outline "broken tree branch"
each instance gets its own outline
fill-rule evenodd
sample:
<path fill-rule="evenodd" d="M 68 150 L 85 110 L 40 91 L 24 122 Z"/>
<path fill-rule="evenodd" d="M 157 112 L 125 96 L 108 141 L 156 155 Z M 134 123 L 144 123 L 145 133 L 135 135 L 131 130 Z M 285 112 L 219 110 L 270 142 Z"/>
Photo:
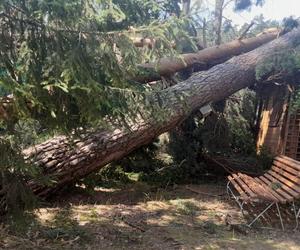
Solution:
<path fill-rule="evenodd" d="M 101 168 L 105 165 L 113 161 L 120 159 L 141 146 L 149 143 L 159 135 L 176 127 L 189 116 L 192 112 L 209 103 L 221 100 L 246 87 L 253 85 L 255 81 L 255 69 L 257 64 L 273 55 L 276 51 L 289 49 L 300 45 L 300 28 L 299 28 L 279 38 L 272 42 L 245 54 L 233 58 L 222 64 L 217 65 L 209 70 L 195 74 L 186 80 L 162 91 L 153 93 L 153 101 L 159 98 L 161 102 L 162 112 L 166 114 L 163 120 L 157 121 L 154 114 L 147 114 L 132 125 L 130 130 L 121 127 L 109 130 L 99 129 L 75 140 L 66 136 L 58 136 L 43 143 L 29 148 L 23 151 L 24 157 L 30 162 L 38 166 L 42 169 L 44 175 L 50 178 L 55 178 L 55 184 L 51 186 L 46 186 L 30 181 L 28 184 L 35 194 L 42 197 L 48 196 L 65 186 Z M 180 93 L 181 98 L 177 98 Z"/>

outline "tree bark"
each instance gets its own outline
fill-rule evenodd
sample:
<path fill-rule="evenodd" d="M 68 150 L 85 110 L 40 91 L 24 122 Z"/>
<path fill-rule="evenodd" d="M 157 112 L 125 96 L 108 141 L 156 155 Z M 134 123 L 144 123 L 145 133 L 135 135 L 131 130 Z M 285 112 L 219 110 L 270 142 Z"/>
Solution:
<path fill-rule="evenodd" d="M 141 68 L 149 72 L 144 74 L 135 77 L 133 80 L 144 83 L 160 80 L 162 76 L 166 77 L 171 75 L 181 70 L 189 68 L 195 66 L 199 70 L 204 70 L 217 64 L 224 62 L 232 57 L 252 50 L 274 39 L 278 36 L 278 31 L 263 34 L 259 36 L 241 40 L 235 40 L 228 43 L 203 49 L 196 53 L 189 53 L 180 55 L 180 58 L 161 58 L 158 62 L 154 63 L 141 64 Z"/>
<path fill-rule="evenodd" d="M 235 40 L 228 43 L 217 46 L 204 49 L 196 53 L 190 53 L 182 55 L 182 60 L 178 59 L 170 58 L 165 58 L 160 60 L 157 65 L 155 64 L 146 64 L 142 65 L 142 68 L 147 69 L 148 73 L 143 75 L 137 76 L 134 80 L 139 82 L 144 83 L 160 80 L 162 76 L 169 76 L 175 73 L 193 66 L 196 71 L 207 69 L 219 63 L 221 63 L 227 60 L 231 57 L 250 51 L 274 39 L 278 36 L 278 32 L 275 30 L 271 30 L 273 31 L 267 33 L 263 33 L 259 36 L 242 40 Z M 8 96 L 0 99 L 0 120 L 9 120 L 14 112 L 11 109 L 13 98 L 12 96 Z M 27 104 L 30 106 L 30 103 Z"/>
<path fill-rule="evenodd" d="M 215 4 L 214 21 L 214 25 L 215 41 L 215 45 L 220 45 L 221 43 L 221 32 L 222 24 L 223 14 L 223 10 L 224 0 L 215 0 Z"/>
<path fill-rule="evenodd" d="M 206 36 L 207 28 L 207 23 L 205 17 L 203 20 L 202 38 L 203 42 L 203 47 L 206 48 L 207 46 L 207 40 Z"/>
<path fill-rule="evenodd" d="M 293 48 L 300 44 L 300 28 L 285 35 L 280 38 L 253 51 L 233 58 L 225 63 L 217 65 L 209 70 L 195 74 L 186 80 L 162 91 L 150 94 L 155 104 L 159 99 L 162 103 L 161 108 L 164 115 L 164 119 L 160 121 L 156 121 L 155 114 L 151 114 L 132 125 L 130 130 L 123 129 L 107 130 L 99 130 L 89 134 L 81 139 L 73 140 L 65 136 L 58 136 L 39 145 L 26 149 L 23 153 L 26 159 L 42 168 L 43 173 L 47 176 L 55 177 L 56 183 L 52 186 L 42 186 L 37 184 L 32 181 L 28 183 L 36 195 L 44 197 L 52 194 L 59 189 L 93 172 L 98 170 L 103 166 L 115 160 L 122 158 L 137 148 L 150 142 L 159 135 L 177 126 L 194 111 L 204 105 L 224 99 L 239 90 L 252 85 L 255 81 L 255 66 L 262 60 L 279 51 Z"/>
<path fill-rule="evenodd" d="M 183 15 L 187 16 L 188 15 L 190 14 L 190 10 L 191 0 L 183 0 L 182 3 L 182 9 Z"/>

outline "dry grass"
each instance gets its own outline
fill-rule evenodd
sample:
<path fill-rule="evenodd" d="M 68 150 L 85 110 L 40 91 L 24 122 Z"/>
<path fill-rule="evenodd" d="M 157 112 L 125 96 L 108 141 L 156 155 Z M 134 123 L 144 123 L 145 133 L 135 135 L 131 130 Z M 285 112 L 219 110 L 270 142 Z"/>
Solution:
<path fill-rule="evenodd" d="M 161 189 L 153 189 L 140 184 L 128 186 L 127 190 L 99 189 L 92 195 L 81 192 L 73 194 L 71 198 L 60 197 L 60 201 L 57 201 L 54 207 L 41 207 L 35 211 L 35 217 L 26 218 L 23 230 L 15 230 L 16 227 L 0 227 L 0 249 L 167 249 L 267 249 L 300 249 L 300 232 L 259 229 L 240 232 L 226 226 L 225 220 L 229 215 L 234 224 L 244 223 L 244 219 L 233 202 L 228 200 L 226 195 L 222 196 L 225 190 L 223 186 L 209 185 L 203 185 L 193 186 L 193 189 L 199 190 L 201 194 L 192 191 L 183 186 L 178 186 L 167 190 Z"/>

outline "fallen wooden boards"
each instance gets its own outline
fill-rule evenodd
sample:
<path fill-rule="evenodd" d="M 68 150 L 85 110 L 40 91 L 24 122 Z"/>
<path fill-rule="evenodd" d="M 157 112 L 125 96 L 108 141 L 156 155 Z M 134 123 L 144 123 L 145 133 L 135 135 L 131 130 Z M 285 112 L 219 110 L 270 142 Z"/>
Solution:
<path fill-rule="evenodd" d="M 269 201 L 279 203 L 283 203 L 290 202 L 296 199 L 300 198 L 300 163 L 292 159 L 285 156 L 277 156 L 274 161 L 272 168 L 268 171 L 262 176 L 254 178 L 240 173 L 231 175 L 228 178 L 240 195 L 242 200 L 246 201 Z"/>

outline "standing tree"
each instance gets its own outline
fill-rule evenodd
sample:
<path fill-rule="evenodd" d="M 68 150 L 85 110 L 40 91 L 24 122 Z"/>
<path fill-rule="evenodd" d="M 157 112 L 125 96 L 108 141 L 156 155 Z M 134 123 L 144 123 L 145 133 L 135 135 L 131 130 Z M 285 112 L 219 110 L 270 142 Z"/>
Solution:
<path fill-rule="evenodd" d="M 215 45 L 220 45 L 221 43 L 221 32 L 222 24 L 223 14 L 223 10 L 224 0 L 216 0 L 215 3 L 214 19 L 214 23 L 215 39 Z"/>

